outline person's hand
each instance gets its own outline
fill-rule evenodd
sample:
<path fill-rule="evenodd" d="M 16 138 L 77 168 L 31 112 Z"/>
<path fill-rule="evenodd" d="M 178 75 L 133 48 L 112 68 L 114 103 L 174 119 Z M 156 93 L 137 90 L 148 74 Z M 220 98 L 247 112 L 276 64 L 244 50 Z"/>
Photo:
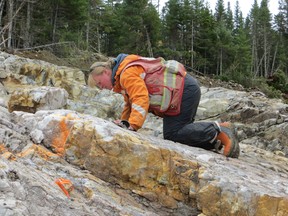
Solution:
<path fill-rule="evenodd" d="M 121 120 L 117 119 L 119 120 L 115 120 L 112 122 L 120 127 L 133 131 L 135 131 L 135 129 L 131 126 L 129 122 L 125 120 Z"/>
<path fill-rule="evenodd" d="M 113 123 L 117 125 L 119 125 L 121 121 L 121 119 L 116 119 L 118 120 L 114 120 Z"/>

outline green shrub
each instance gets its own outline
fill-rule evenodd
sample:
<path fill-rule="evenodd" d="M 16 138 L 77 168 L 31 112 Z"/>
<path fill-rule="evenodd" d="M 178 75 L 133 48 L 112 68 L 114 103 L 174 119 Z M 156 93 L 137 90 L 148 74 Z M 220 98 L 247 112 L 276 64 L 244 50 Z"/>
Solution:
<path fill-rule="evenodd" d="M 274 86 L 268 85 L 267 80 L 264 78 L 254 78 L 250 76 L 248 76 L 244 74 L 239 74 L 236 76 L 230 76 L 226 75 L 218 76 L 217 78 L 223 81 L 227 81 L 232 80 L 237 83 L 241 84 L 244 88 L 249 89 L 255 89 L 260 91 L 264 93 L 267 97 L 272 98 L 280 98 L 282 97 L 282 93 L 278 88 L 277 90 Z"/>
<path fill-rule="evenodd" d="M 280 98 L 282 97 L 282 93 L 281 91 L 276 89 L 272 86 L 270 86 L 266 84 L 263 83 L 263 84 L 259 86 L 260 90 L 261 91 L 265 94 L 270 98 Z"/>
<path fill-rule="evenodd" d="M 282 70 L 278 70 L 270 77 L 269 78 L 267 82 L 268 84 L 276 89 L 281 91 L 282 92 L 286 92 L 288 89 L 288 79 L 285 74 Z"/>
<path fill-rule="evenodd" d="M 230 77 L 226 75 L 220 75 L 215 78 L 222 80 L 221 81 L 227 82 L 232 79 L 228 78 Z"/>

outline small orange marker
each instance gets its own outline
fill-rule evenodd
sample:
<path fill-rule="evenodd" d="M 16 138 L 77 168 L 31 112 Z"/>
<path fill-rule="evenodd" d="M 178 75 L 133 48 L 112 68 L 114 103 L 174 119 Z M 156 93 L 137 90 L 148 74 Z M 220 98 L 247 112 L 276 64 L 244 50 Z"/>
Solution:
<path fill-rule="evenodd" d="M 70 196 L 69 192 L 71 192 L 74 188 L 72 182 L 70 180 L 62 178 L 60 178 L 55 181 L 55 182 L 61 189 L 68 198 L 70 198 Z"/>

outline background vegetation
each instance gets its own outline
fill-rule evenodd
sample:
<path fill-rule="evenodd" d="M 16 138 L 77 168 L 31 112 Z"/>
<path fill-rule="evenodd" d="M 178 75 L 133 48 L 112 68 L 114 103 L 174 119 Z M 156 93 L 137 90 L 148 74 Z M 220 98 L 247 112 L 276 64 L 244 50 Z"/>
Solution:
<path fill-rule="evenodd" d="M 247 87 L 256 86 L 271 96 L 279 96 L 280 92 L 288 94 L 288 7 L 288 0 L 279 0 L 279 13 L 275 15 L 271 14 L 268 7 L 269 0 L 261 0 L 260 4 L 255 0 L 248 16 L 244 18 L 237 1 L 236 8 L 231 8 L 230 3 L 224 5 L 223 0 L 218 0 L 216 7 L 212 10 L 204 0 L 169 0 L 163 10 L 159 11 L 158 0 L 55 0 L 0 0 L 0 46 L 2 50 L 10 50 L 49 49 L 57 55 L 63 57 L 75 55 L 75 50 L 82 50 L 100 53 L 110 56 L 115 56 L 120 53 L 132 53 L 144 56 L 156 57 L 161 56 L 167 59 L 175 59 L 181 62 L 191 71 L 217 77 L 223 80 L 233 80 Z"/>

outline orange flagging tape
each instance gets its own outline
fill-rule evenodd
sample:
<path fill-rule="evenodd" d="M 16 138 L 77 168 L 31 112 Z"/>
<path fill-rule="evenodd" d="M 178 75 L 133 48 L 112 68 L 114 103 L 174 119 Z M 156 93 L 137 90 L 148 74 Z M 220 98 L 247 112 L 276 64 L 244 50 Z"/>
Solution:
<path fill-rule="evenodd" d="M 70 194 L 69 194 L 74 188 L 72 182 L 70 180 L 62 178 L 60 178 L 55 181 L 55 182 L 61 189 L 68 198 L 70 198 Z"/>

